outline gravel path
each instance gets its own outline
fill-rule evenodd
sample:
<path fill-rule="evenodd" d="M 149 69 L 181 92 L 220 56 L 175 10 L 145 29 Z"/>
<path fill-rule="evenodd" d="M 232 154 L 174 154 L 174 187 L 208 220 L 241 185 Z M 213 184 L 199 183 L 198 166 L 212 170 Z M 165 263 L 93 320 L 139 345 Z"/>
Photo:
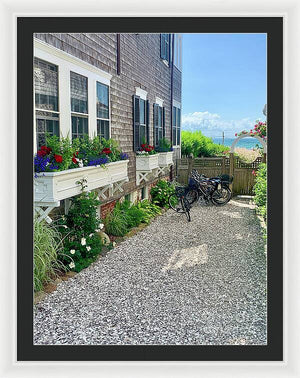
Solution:
<path fill-rule="evenodd" d="M 267 343 L 266 328 L 266 259 L 259 224 L 252 208 L 232 200 L 227 206 L 218 208 L 213 206 L 194 206 L 191 211 L 192 222 L 187 223 L 186 217 L 171 210 L 159 217 L 141 232 L 121 243 L 91 266 L 67 281 L 60 283 L 56 291 L 50 294 L 35 307 L 34 344 L 197 344 L 210 345 L 243 344 L 261 345 Z"/>

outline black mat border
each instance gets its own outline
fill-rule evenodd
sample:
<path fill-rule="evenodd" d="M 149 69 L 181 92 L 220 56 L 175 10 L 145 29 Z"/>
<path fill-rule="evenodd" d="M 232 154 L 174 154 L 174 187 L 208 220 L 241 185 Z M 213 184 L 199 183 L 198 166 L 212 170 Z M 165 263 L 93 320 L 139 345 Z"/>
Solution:
<path fill-rule="evenodd" d="M 17 243 L 18 247 L 17 266 L 18 281 L 17 286 L 17 361 L 23 361 L 281 361 L 283 357 L 283 197 L 282 185 L 283 167 L 283 17 L 121 17 L 109 17 L 105 18 L 93 17 L 17 17 L 17 105 L 17 178 L 18 182 L 17 195 Z M 34 346 L 32 340 L 32 315 L 33 311 L 32 274 L 32 263 L 33 185 L 33 167 L 32 163 L 33 147 L 33 90 L 32 85 L 33 32 L 136 32 L 224 33 L 267 33 L 268 39 L 268 143 L 268 260 L 268 346 L 89 346 Z"/>

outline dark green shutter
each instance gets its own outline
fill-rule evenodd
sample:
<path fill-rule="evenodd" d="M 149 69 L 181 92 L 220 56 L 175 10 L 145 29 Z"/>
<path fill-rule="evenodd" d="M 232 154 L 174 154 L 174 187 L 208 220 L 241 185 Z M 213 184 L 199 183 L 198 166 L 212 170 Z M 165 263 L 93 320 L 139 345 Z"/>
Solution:
<path fill-rule="evenodd" d="M 154 142 L 154 146 L 157 146 L 158 144 L 158 112 L 159 106 L 158 104 L 154 104 L 153 107 L 153 122 Z"/>
<path fill-rule="evenodd" d="M 150 142 L 149 137 L 150 133 L 149 131 L 150 125 L 150 121 L 149 123 L 150 117 L 150 113 L 149 100 L 147 100 L 146 103 L 146 140 L 149 145 Z"/>
<path fill-rule="evenodd" d="M 163 107 L 162 110 L 162 123 L 163 133 L 163 137 L 167 136 L 166 135 L 165 128 L 165 107 Z"/>
<path fill-rule="evenodd" d="M 139 150 L 140 146 L 140 108 L 139 103 L 140 99 L 138 96 L 134 95 L 133 96 L 133 150 L 135 151 Z"/>

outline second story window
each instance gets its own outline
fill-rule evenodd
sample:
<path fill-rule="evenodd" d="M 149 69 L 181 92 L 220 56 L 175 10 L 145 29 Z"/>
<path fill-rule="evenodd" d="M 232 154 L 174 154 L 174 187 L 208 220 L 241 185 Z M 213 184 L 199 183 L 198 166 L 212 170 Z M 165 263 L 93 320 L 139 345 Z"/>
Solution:
<path fill-rule="evenodd" d="M 88 81 L 87 77 L 81 75 L 73 72 L 71 72 L 70 75 L 71 102 L 71 110 L 72 132 L 72 139 L 75 138 L 82 137 L 86 134 L 88 134 Z"/>
<path fill-rule="evenodd" d="M 163 138 L 165 135 L 165 108 L 156 104 L 154 104 L 154 108 L 153 112 L 154 118 L 153 116 L 154 122 L 154 146 L 157 147 L 159 146 L 159 140 Z"/>
<path fill-rule="evenodd" d="M 101 138 L 109 139 L 109 87 L 106 85 L 98 82 L 96 83 L 97 87 L 97 105 L 96 103 L 97 111 L 97 135 Z"/>
<path fill-rule="evenodd" d="M 146 142 L 149 143 L 149 101 L 142 99 L 138 96 L 134 95 L 133 98 L 133 117 L 134 131 L 133 129 L 134 137 L 134 152 L 140 149 L 142 143 Z"/>
<path fill-rule="evenodd" d="M 161 58 L 169 64 L 171 55 L 170 53 L 171 39 L 171 35 L 169 34 L 160 34 L 160 52 Z"/>
<path fill-rule="evenodd" d="M 59 136 L 59 117 L 58 94 L 58 68 L 56 65 L 49 63 L 37 58 L 34 58 L 34 82 L 35 104 L 36 129 L 37 143 L 37 147 L 39 148 L 46 143 L 46 134 Z"/>
<path fill-rule="evenodd" d="M 181 109 L 177 108 L 178 107 L 173 106 L 173 127 L 172 131 L 173 139 L 173 146 L 179 146 L 180 144 L 181 123 Z"/>

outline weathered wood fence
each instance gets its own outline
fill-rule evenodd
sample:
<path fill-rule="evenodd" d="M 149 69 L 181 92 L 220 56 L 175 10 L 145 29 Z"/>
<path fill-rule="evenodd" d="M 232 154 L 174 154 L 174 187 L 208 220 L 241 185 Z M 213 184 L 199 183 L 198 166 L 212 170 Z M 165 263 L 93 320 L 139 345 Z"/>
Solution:
<path fill-rule="evenodd" d="M 232 188 L 234 194 L 238 194 L 253 195 L 253 189 L 255 178 L 252 171 L 256 171 L 260 163 L 266 161 L 266 153 L 263 158 L 258 156 L 253 162 L 249 163 L 244 162 L 231 153 L 229 159 L 228 157 L 204 158 L 182 158 L 176 160 L 176 173 L 178 182 L 184 184 L 188 184 L 188 178 L 192 170 L 195 169 L 201 174 L 201 173 L 209 177 L 214 177 L 221 174 L 228 174 L 234 176 Z"/>

